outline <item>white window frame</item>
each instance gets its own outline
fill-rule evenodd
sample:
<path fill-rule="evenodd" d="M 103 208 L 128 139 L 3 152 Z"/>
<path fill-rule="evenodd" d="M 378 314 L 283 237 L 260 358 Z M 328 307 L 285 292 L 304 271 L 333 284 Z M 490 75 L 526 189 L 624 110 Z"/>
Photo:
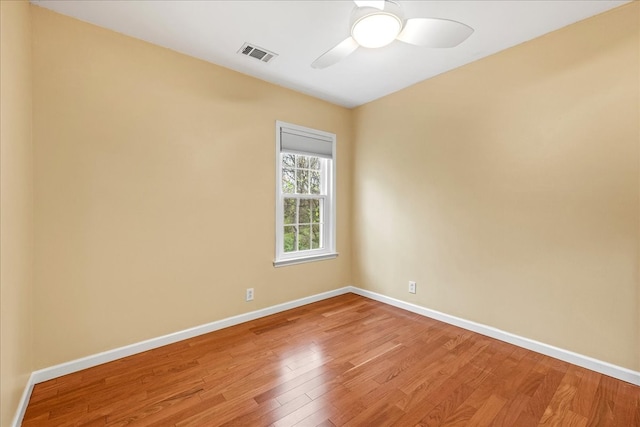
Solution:
<path fill-rule="evenodd" d="M 335 242 L 336 242 L 336 135 L 331 133 L 292 124 L 276 120 L 276 187 L 275 196 L 276 200 L 275 243 L 275 259 L 273 263 L 275 267 L 329 259 L 337 257 Z M 289 252 L 284 252 L 284 201 L 285 195 L 282 190 L 282 152 L 322 157 L 327 159 L 323 168 L 323 192 L 324 196 L 319 197 L 314 195 L 308 197 L 323 199 L 323 248 Z M 297 133 L 302 136 L 302 144 L 296 150 L 282 149 L 282 135 L 283 129 Z M 313 153 L 313 148 L 309 151 L 305 151 L 304 142 L 305 138 L 317 139 L 331 145 L 330 156 L 327 152 L 322 156 Z"/>

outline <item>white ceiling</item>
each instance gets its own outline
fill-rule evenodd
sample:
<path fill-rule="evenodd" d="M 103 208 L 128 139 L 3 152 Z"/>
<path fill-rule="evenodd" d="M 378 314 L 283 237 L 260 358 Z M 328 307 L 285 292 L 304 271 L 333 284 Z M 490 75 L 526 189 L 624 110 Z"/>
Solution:
<path fill-rule="evenodd" d="M 311 68 L 310 64 L 319 56 L 349 35 L 349 18 L 355 3 L 349 0 L 232 1 L 174 0 L 105 0 L 101 1 L 79 0 L 31 0 L 34 4 L 137 38 L 347 107 L 358 106 L 434 76 L 628 2 L 608 0 L 514 0 L 482 1 L 478 0 L 400 1 L 406 18 L 421 17 L 447 18 L 465 23 L 475 29 L 471 37 L 454 49 L 432 49 L 414 46 L 397 41 L 386 47 L 373 50 L 361 48 L 343 61 L 331 67 L 320 70 Z M 268 64 L 236 53 L 246 41 L 280 55 Z"/>

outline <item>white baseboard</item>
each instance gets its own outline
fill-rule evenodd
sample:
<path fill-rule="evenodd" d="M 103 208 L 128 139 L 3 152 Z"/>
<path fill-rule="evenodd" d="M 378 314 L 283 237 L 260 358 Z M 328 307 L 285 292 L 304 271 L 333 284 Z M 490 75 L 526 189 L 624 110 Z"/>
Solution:
<path fill-rule="evenodd" d="M 499 329 L 453 316 L 377 293 L 351 286 L 349 290 L 353 293 L 393 306 L 427 317 L 468 330 L 518 346 L 539 353 L 619 379 L 640 386 L 640 372 L 635 371 L 563 349 L 503 331 Z"/>
<path fill-rule="evenodd" d="M 170 334 L 136 343 L 46 368 L 33 372 L 25 389 L 16 414 L 13 425 L 17 427 L 21 425 L 34 385 L 55 378 L 122 358 L 204 334 L 257 319 L 322 300 L 351 292 L 351 287 L 344 287 L 339 289 L 333 290 L 239 315 L 223 319 Z"/>
<path fill-rule="evenodd" d="M 33 372 L 29 378 L 26 385 L 19 402 L 17 410 L 11 425 L 13 427 L 17 427 L 21 426 L 28 404 L 34 385 L 35 385 Z"/>
<path fill-rule="evenodd" d="M 12 425 L 17 427 L 21 425 L 34 385 L 52 379 L 135 354 L 232 326 L 347 293 L 352 293 L 440 321 L 552 357 L 640 386 L 640 372 L 635 371 L 516 335 L 485 325 L 453 316 L 353 286 L 341 288 L 224 319 L 104 352 L 78 359 L 33 372 L 30 377 L 24 391 Z"/>

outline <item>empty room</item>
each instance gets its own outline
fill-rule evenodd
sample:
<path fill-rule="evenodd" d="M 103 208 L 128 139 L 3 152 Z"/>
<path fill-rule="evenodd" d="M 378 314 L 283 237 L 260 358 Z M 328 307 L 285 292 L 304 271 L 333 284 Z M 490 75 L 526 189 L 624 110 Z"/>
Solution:
<path fill-rule="evenodd" d="M 0 426 L 8 426 L 605 426 L 640 426 L 640 2 L 621 0 L 372 1 L 0 0 Z"/>

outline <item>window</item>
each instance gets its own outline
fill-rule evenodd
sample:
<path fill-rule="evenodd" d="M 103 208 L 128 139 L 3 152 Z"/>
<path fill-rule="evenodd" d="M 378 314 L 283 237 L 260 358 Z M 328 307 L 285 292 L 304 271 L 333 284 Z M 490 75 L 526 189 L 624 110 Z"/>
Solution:
<path fill-rule="evenodd" d="M 276 251 L 274 265 L 279 266 L 337 257 L 335 246 L 335 135 L 278 121 L 276 125 Z"/>

